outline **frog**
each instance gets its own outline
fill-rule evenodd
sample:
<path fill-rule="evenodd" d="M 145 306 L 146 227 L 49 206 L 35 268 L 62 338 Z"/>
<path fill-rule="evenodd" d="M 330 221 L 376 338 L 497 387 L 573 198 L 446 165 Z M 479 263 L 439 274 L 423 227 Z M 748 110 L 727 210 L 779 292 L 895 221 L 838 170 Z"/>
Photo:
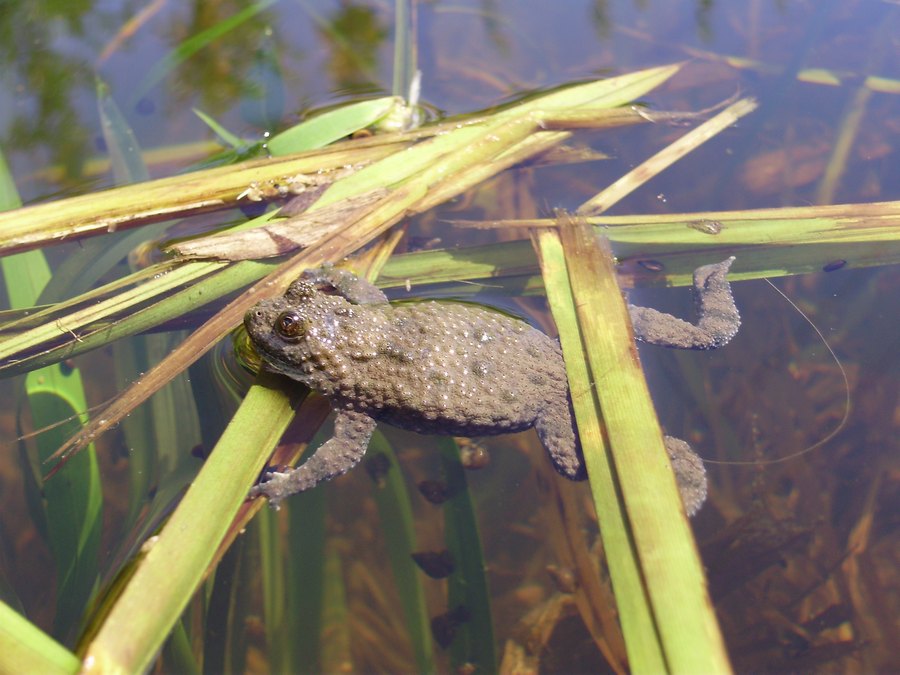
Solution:
<path fill-rule="evenodd" d="M 299 381 L 329 400 L 335 414 L 333 435 L 297 468 L 271 472 L 251 490 L 251 498 L 265 496 L 275 509 L 285 498 L 342 475 L 361 461 L 378 422 L 425 434 L 480 437 L 534 429 L 557 472 L 570 480 L 584 480 L 586 471 L 575 424 L 565 365 L 559 341 L 518 318 L 472 303 L 442 300 L 390 303 L 382 289 L 346 270 L 327 265 L 303 272 L 281 296 L 260 301 L 246 313 L 243 324 L 266 369 Z M 737 332 L 741 320 L 726 276 L 734 257 L 696 269 L 692 279 L 698 319 L 694 324 L 654 309 L 628 305 L 636 339 L 674 348 L 711 349 L 726 345 Z M 681 488 L 695 502 L 705 496 L 704 467 L 687 444 L 667 436 L 666 444 Z"/>

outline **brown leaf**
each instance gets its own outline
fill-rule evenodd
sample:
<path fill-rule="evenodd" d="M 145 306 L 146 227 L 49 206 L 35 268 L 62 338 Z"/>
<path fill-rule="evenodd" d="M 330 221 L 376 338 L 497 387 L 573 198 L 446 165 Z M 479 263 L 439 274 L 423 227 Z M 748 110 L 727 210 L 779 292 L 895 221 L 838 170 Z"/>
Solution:
<path fill-rule="evenodd" d="M 283 219 L 272 221 L 260 227 L 236 232 L 229 232 L 173 245 L 167 249 L 185 257 L 221 259 L 233 261 L 281 256 L 305 248 L 329 235 L 348 221 L 356 220 L 388 193 L 387 188 L 379 188 L 358 196 Z"/>

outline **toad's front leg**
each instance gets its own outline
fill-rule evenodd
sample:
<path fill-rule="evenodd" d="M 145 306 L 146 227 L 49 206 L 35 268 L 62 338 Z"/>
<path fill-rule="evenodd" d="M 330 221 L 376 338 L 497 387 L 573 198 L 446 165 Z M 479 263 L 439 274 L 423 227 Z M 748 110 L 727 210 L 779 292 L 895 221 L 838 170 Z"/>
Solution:
<path fill-rule="evenodd" d="M 693 349 L 713 349 L 726 345 L 737 332 L 740 325 L 740 318 L 726 276 L 734 257 L 730 257 L 720 263 L 703 266 L 695 270 L 693 277 L 694 285 L 694 296 L 698 317 L 697 325 L 691 324 L 671 315 L 653 309 L 628 305 L 636 338 L 645 342 L 670 347 Z"/>
<path fill-rule="evenodd" d="M 351 411 L 338 411 L 335 421 L 334 436 L 317 449 L 313 455 L 299 467 L 281 472 L 273 472 L 266 481 L 251 488 L 250 497 L 267 496 L 272 506 L 277 507 L 282 499 L 293 494 L 307 490 L 319 483 L 344 474 L 358 463 L 364 455 L 376 424 L 375 420 L 362 413 Z"/>

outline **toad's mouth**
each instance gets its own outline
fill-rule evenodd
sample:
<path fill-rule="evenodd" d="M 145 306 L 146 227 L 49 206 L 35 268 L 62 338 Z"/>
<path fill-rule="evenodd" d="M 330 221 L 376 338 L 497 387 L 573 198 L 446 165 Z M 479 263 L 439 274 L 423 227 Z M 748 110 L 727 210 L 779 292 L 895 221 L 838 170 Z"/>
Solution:
<path fill-rule="evenodd" d="M 272 350 L 263 340 L 259 342 L 254 342 L 254 347 L 259 356 L 261 361 L 260 370 L 264 370 L 296 379 L 300 367 L 295 363 L 285 357 L 278 349 Z"/>

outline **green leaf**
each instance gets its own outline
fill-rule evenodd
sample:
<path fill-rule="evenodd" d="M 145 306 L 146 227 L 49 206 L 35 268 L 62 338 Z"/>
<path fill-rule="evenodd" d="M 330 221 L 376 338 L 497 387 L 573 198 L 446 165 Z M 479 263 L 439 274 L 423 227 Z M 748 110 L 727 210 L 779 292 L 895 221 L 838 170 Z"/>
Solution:
<path fill-rule="evenodd" d="M 383 484 L 376 485 L 374 495 L 394 577 L 404 614 L 419 674 L 435 672 L 432 650 L 432 639 L 429 620 L 421 580 L 421 572 L 410 557 L 417 549 L 410 497 L 393 449 L 382 432 L 376 430 L 370 443 L 367 461 L 381 454 L 387 458 L 389 468 L 384 477 Z"/>
<path fill-rule="evenodd" d="M 461 605 L 468 618 L 459 623 L 456 635 L 451 646 L 451 656 L 455 667 L 460 668 L 465 664 L 475 664 L 477 672 L 494 673 L 497 667 L 489 593 L 485 571 L 487 567 L 484 558 L 477 518 L 456 442 L 452 438 L 440 437 L 437 442 L 450 498 L 443 504 L 446 542 L 457 567 L 448 580 L 448 609 L 452 612 Z"/>
<path fill-rule="evenodd" d="M 103 81 L 96 78 L 96 89 L 98 108 L 102 131 L 109 155 L 112 169 L 116 184 L 120 185 L 149 180 L 149 173 L 143 159 L 137 139 L 112 97 L 108 87 Z"/>
<path fill-rule="evenodd" d="M 87 451 L 54 479 L 44 482 L 41 471 L 44 462 L 60 444 L 80 429 L 81 422 L 86 420 L 87 403 L 78 369 L 62 364 L 56 364 L 27 374 L 24 388 L 31 419 L 31 428 L 43 431 L 30 443 L 22 442 L 29 505 L 39 527 L 46 535 L 57 568 L 57 604 L 54 626 L 55 633 L 65 638 L 71 635 L 83 619 L 83 610 L 95 588 L 97 577 L 97 555 L 102 524 L 102 491 L 94 446 L 90 445 Z M 0 258 L 0 262 L 11 308 L 26 308 L 34 305 L 52 274 L 41 250 Z M 0 159 L 0 184 L 4 184 L 7 205 L 18 201 L 13 182 L 4 160 Z M 24 436 L 25 426 L 20 415 L 18 430 Z"/>
<path fill-rule="evenodd" d="M 247 141 L 232 133 L 213 118 L 202 111 L 192 107 L 192 111 L 224 142 L 235 150 L 241 149 L 247 145 Z"/>
<path fill-rule="evenodd" d="M 385 97 L 356 103 L 322 113 L 275 135 L 266 144 L 273 156 L 280 156 L 320 148 L 370 126 L 390 113 L 397 105 L 402 104 L 402 99 L 395 97 Z"/>
<path fill-rule="evenodd" d="M 0 601 L 0 673 L 42 673 L 52 675 L 69 673 L 73 674 L 79 671 L 81 664 L 78 658 L 31 623 L 23 616 Z"/>
<path fill-rule="evenodd" d="M 147 545 L 133 575 L 90 643 L 85 647 L 85 657 L 109 669 L 124 672 L 140 672 L 147 668 L 198 587 L 224 535 L 253 483 L 293 414 L 293 403 L 269 378 L 262 376 L 251 390 L 172 516 L 151 544 Z"/>

